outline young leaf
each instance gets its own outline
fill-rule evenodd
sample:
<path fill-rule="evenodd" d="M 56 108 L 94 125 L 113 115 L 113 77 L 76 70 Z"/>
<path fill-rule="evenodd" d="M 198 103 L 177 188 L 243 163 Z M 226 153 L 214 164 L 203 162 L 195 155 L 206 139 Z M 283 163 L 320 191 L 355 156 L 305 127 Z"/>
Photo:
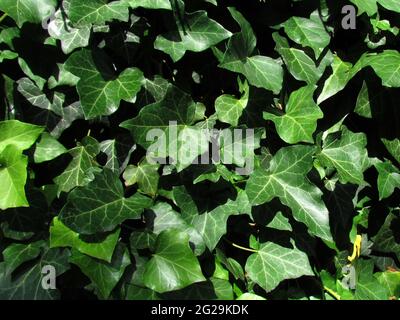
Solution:
<path fill-rule="evenodd" d="M 316 129 L 317 125 L 317 120 L 322 118 L 323 114 L 322 112 L 314 101 L 313 96 L 316 86 L 310 85 L 296 91 L 291 94 L 285 112 L 282 116 L 277 116 L 271 113 L 263 112 L 264 119 L 273 121 L 281 138 L 286 142 L 292 144 L 300 142 L 307 142 L 312 143 L 313 139 L 312 135 Z"/>

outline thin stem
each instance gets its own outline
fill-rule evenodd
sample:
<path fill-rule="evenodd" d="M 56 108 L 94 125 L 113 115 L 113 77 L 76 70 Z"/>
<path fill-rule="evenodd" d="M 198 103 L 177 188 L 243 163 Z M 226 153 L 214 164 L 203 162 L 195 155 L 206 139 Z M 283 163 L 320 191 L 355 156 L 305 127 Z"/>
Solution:
<path fill-rule="evenodd" d="M 0 23 L 5 19 L 8 15 L 9 14 L 5 13 L 0 17 Z"/>
<path fill-rule="evenodd" d="M 341 300 L 341 299 L 340 295 L 335 292 L 329 288 L 325 286 L 324 287 L 325 291 L 326 291 L 337 300 Z"/>
<path fill-rule="evenodd" d="M 224 237 L 225 241 L 226 241 L 232 245 L 233 247 L 246 251 L 254 253 L 255 253 L 259 252 L 256 250 L 241 246 L 225 238 Z"/>

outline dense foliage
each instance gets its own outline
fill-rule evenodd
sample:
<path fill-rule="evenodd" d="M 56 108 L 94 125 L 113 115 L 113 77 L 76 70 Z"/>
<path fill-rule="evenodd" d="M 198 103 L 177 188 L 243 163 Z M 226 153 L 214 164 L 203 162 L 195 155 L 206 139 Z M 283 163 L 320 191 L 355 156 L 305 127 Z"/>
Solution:
<path fill-rule="evenodd" d="M 400 3 L 396 0 L 185 0 L 0 0 L 0 69 L 1 75 L 0 128 L 0 299 L 8 299 L 336 299 L 397 299 L 400 295 L 400 90 Z M 255 133 L 251 144 L 244 136 L 231 144 L 243 152 L 234 154 L 225 139 L 216 144 L 203 140 L 203 129 Z M 169 147 L 152 155 L 173 161 L 155 164 L 146 157 L 153 147 L 147 138 L 156 128 Z M 205 153 L 216 145 L 221 155 L 232 155 L 230 163 L 210 157 L 209 164 L 191 164 Z M 56 290 L 42 285 L 49 266 L 56 270 Z M 356 28 L 351 30 L 352 10 L 341 11 L 348 4 L 357 9 Z M 239 174 L 237 168 L 254 159 L 254 170 Z M 171 127 L 184 139 L 171 138 Z M 171 144 L 187 161 L 175 156 Z"/>

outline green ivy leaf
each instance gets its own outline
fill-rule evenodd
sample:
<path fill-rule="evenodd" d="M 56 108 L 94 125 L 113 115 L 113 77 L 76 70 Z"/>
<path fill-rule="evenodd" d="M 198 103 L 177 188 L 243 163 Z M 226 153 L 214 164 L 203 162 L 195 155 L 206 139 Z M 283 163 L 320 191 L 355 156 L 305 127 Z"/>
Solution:
<path fill-rule="evenodd" d="M 268 292 L 272 290 L 282 281 L 288 279 L 294 279 L 306 275 L 314 275 L 306 254 L 295 247 L 291 248 L 287 248 L 271 242 L 261 244 L 261 245 L 259 250 L 248 258 L 245 269 L 251 279 Z"/>
<path fill-rule="evenodd" d="M 170 0 L 129 0 L 129 5 L 130 3 L 131 8 L 135 8 L 140 7 L 148 9 L 159 9 L 172 10 Z"/>
<path fill-rule="evenodd" d="M 210 251 L 214 250 L 223 235 L 225 235 L 227 231 L 227 221 L 230 216 L 234 215 L 238 215 L 242 213 L 247 213 L 243 209 L 248 203 L 247 195 L 243 191 L 238 194 L 236 201 L 229 200 L 224 204 L 216 208 L 209 212 L 198 215 L 193 218 L 193 225 L 196 229 L 202 236 L 207 247 Z"/>
<path fill-rule="evenodd" d="M 8 145 L 0 154 L 0 181 L 3 181 L 0 185 L 0 209 L 4 210 L 8 208 L 23 207 L 28 207 L 29 205 L 25 195 L 25 189 L 24 189 L 27 177 L 27 165 L 28 161 L 27 157 L 20 152 L 14 145 Z"/>
<path fill-rule="evenodd" d="M 151 221 L 149 223 L 153 233 L 157 235 L 166 230 L 172 229 L 179 230 L 188 234 L 190 242 L 194 245 L 194 252 L 196 255 L 200 255 L 204 252 L 205 248 L 205 242 L 203 239 L 202 234 L 200 234 L 193 224 L 193 217 L 191 221 L 183 219 L 182 215 L 173 210 L 169 204 L 160 202 L 155 205 L 151 208 L 151 212 L 147 220 Z M 151 217 L 154 215 L 153 219 Z"/>
<path fill-rule="evenodd" d="M 21 151 L 25 150 L 32 146 L 37 139 L 43 131 L 43 128 L 38 126 L 26 123 L 21 122 L 17 120 L 10 120 L 6 121 L 0 121 L 0 152 L 2 152 L 7 146 L 12 145 L 17 149 Z"/>
<path fill-rule="evenodd" d="M 273 121 L 281 138 L 286 142 L 292 144 L 300 142 L 306 142 L 313 143 L 313 138 L 312 136 L 317 126 L 317 120 L 323 118 L 323 114 L 322 112 L 314 101 L 313 96 L 316 86 L 310 85 L 296 91 L 291 94 L 284 114 L 281 117 L 271 113 L 263 113 L 264 119 Z"/>
<path fill-rule="evenodd" d="M 247 57 L 244 61 L 238 60 L 226 62 L 224 60 L 220 65 L 220 67 L 234 72 L 242 74 L 246 77 L 250 84 L 256 87 L 261 88 L 273 91 L 275 94 L 279 93 L 282 87 L 283 77 L 283 70 L 280 61 L 272 59 L 273 58 L 258 55 L 258 56 Z"/>
<path fill-rule="evenodd" d="M 84 26 L 92 24 L 101 25 L 106 22 L 114 20 L 118 20 L 126 22 L 129 20 L 129 14 L 128 5 L 127 1 L 113 1 L 109 2 L 108 0 L 87 0 L 83 2 L 78 0 L 70 0 L 69 17 L 74 25 L 79 26 Z"/>
<path fill-rule="evenodd" d="M 384 253 L 392 253 L 396 254 L 397 258 L 400 259 L 400 243 L 396 239 L 393 229 L 392 228 L 395 221 L 396 223 L 396 216 L 391 212 L 386 218 L 384 223 L 377 233 L 372 239 L 374 245 L 371 249 Z"/>
<path fill-rule="evenodd" d="M 380 162 L 374 165 L 378 172 L 378 182 L 379 199 L 381 200 L 388 197 L 393 193 L 395 188 L 400 188 L 400 171 L 396 167 L 392 165 L 390 161 L 386 160 L 385 162 Z"/>
<path fill-rule="evenodd" d="M 151 196 L 155 196 L 158 188 L 159 176 L 158 172 L 159 166 L 158 164 L 150 164 L 146 161 L 143 161 L 136 166 L 131 165 L 126 168 L 123 177 L 125 181 L 125 185 L 129 186 L 133 185 L 137 183 L 140 190 L 146 194 Z"/>
<path fill-rule="evenodd" d="M 231 95 L 223 95 L 217 98 L 215 102 L 215 107 L 218 118 L 221 122 L 227 123 L 233 126 L 237 126 L 239 119 L 241 116 L 243 111 L 246 107 L 249 99 L 249 94 L 250 90 L 246 81 L 243 85 L 242 93 L 242 97 L 238 99 Z"/>
<path fill-rule="evenodd" d="M 283 79 L 283 70 L 280 59 L 276 60 L 269 57 L 258 55 L 252 55 L 256 44 L 256 38 L 250 25 L 240 13 L 231 7 L 230 11 L 234 19 L 237 21 L 241 28 L 241 32 L 234 34 L 229 41 L 225 52 L 221 57 L 219 67 L 238 73 L 243 74 L 251 85 L 273 91 L 276 95 L 279 93 L 282 87 Z"/>
<path fill-rule="evenodd" d="M 56 217 L 55 217 L 50 228 L 50 248 L 63 247 L 71 247 L 82 253 L 92 257 L 110 262 L 119 238 L 120 230 L 118 229 L 109 234 L 95 236 L 85 237 L 73 231 L 66 226 Z"/>
<path fill-rule="evenodd" d="M 386 139 L 382 139 L 382 141 L 389 152 L 395 159 L 400 165 L 400 140 L 398 139 L 390 140 Z"/>
<path fill-rule="evenodd" d="M 359 60 L 354 67 L 353 74 L 354 74 L 363 68 L 368 66 L 372 67 L 375 72 L 382 80 L 383 86 L 390 87 L 400 87 L 400 52 L 393 50 L 384 50 L 382 53 L 364 54 Z"/>
<path fill-rule="evenodd" d="M 0 4 L 0 10 L 6 13 L 13 18 L 20 28 L 25 22 L 40 23 L 50 16 L 52 12 L 55 8 L 57 4 L 57 0 L 3 0 Z"/>
<path fill-rule="evenodd" d="M 352 69 L 352 64 L 343 61 L 336 55 L 334 55 L 334 59 L 332 64 L 333 74 L 325 81 L 323 89 L 321 93 L 318 98 L 317 103 L 320 104 L 324 101 L 333 96 L 344 88 L 353 76 Z"/>
<path fill-rule="evenodd" d="M 100 151 L 98 142 L 93 138 L 87 135 L 78 146 L 70 150 L 69 153 L 73 158 L 66 169 L 58 176 L 54 180 L 58 187 L 58 195 L 62 192 L 68 192 L 78 186 L 84 186 L 94 179 L 94 173 L 99 172 L 99 169 L 95 158 Z"/>
<path fill-rule="evenodd" d="M 359 259 L 357 263 L 356 269 L 358 277 L 356 286 L 355 297 L 358 300 L 387 300 L 389 296 L 388 290 L 383 286 L 380 283 L 373 273 L 374 263 L 370 260 Z"/>
<path fill-rule="evenodd" d="M 365 12 L 370 16 L 372 16 L 377 13 L 378 9 L 377 4 L 377 0 L 350 0 L 350 2 L 354 3 L 358 8 L 358 13 L 359 15 Z"/>
<path fill-rule="evenodd" d="M 12 277 L 4 272 L 0 272 L 0 299 L 9 300 L 53 300 L 59 298 L 59 290 L 47 290 L 42 287 L 42 268 L 49 265 L 54 267 L 58 276 L 59 276 L 69 269 L 68 261 L 69 253 L 67 250 L 51 249 L 45 249 L 39 260 L 31 266 L 22 270 Z"/>
<path fill-rule="evenodd" d="M 317 154 L 317 158 L 322 165 L 336 169 L 338 173 L 340 182 L 344 183 L 348 182 L 358 184 L 363 184 L 364 180 L 363 173 L 369 164 L 367 149 L 366 150 L 367 140 L 365 134 L 361 133 L 353 133 L 344 126 L 343 126 L 340 138 L 337 138 L 337 134 L 333 133 L 327 136 L 323 144 L 322 150 Z"/>
<path fill-rule="evenodd" d="M 35 163 L 40 163 L 52 160 L 63 154 L 67 152 L 67 149 L 57 140 L 47 133 L 42 133 L 40 141 L 36 145 L 34 156 Z"/>
<path fill-rule="evenodd" d="M 55 14 L 55 18 L 49 23 L 48 27 L 48 31 L 51 37 L 61 41 L 61 45 L 62 49 L 65 54 L 69 54 L 77 48 L 85 47 L 89 45 L 90 31 L 91 33 L 90 26 L 84 26 L 80 28 L 76 28 L 72 26 L 68 18 L 63 15 L 61 10 L 58 10 Z"/>
<path fill-rule="evenodd" d="M 9 245 L 3 252 L 4 261 L 5 265 L 5 270 L 6 274 L 10 274 L 17 268 L 22 264 L 27 261 L 37 258 L 41 252 L 41 250 L 44 245 L 44 241 L 37 241 L 27 244 L 17 244 L 17 243 Z"/>
<path fill-rule="evenodd" d="M 189 237 L 186 233 L 173 229 L 162 231 L 158 237 L 156 242 L 154 255 L 146 265 L 143 277 L 144 282 L 147 287 L 157 292 L 162 293 L 184 288 L 194 283 L 206 280 L 203 275 L 198 261 L 189 246 Z"/>
<path fill-rule="evenodd" d="M 115 112 L 118 108 L 121 100 L 132 101 L 140 90 L 144 79 L 143 74 L 138 68 L 129 68 L 123 71 L 119 76 L 115 76 L 115 72 L 106 63 L 105 55 L 97 51 L 93 52 L 87 49 L 83 49 L 72 54 L 67 61 L 65 66 L 66 70 L 80 78 L 77 88 L 81 101 L 84 115 L 86 119 L 91 119 L 97 116 L 109 115 Z"/>
<path fill-rule="evenodd" d="M 356 106 L 354 112 L 361 116 L 368 118 L 372 118 L 371 103 L 369 98 L 369 94 L 367 85 L 365 81 L 364 81 L 361 89 L 358 96 Z"/>
<path fill-rule="evenodd" d="M 123 245 L 118 245 L 114 253 L 110 263 L 90 257 L 76 250 L 73 250 L 69 261 L 78 266 L 83 273 L 91 280 L 99 297 L 103 299 L 107 299 L 111 293 L 111 292 L 117 284 L 122 276 L 127 266 L 131 263 L 130 260 L 129 255 L 126 249 Z"/>
<path fill-rule="evenodd" d="M 387 289 L 391 297 L 400 297 L 400 272 L 396 271 L 385 271 L 387 272 L 383 272 L 375 274 L 376 277 L 380 283 L 382 285 Z"/>
<path fill-rule="evenodd" d="M 122 184 L 117 175 L 108 169 L 104 169 L 103 172 L 95 174 L 95 179 L 85 187 L 75 189 L 69 193 L 67 202 L 61 211 L 59 217 L 61 221 L 72 230 L 81 234 L 91 234 L 99 232 L 107 232 L 112 230 L 119 224 L 125 220 L 130 219 L 137 219 L 145 208 L 151 207 L 152 200 L 137 193 L 129 198 L 123 198 L 124 193 Z"/>
<path fill-rule="evenodd" d="M 207 17 L 207 12 L 203 11 L 199 11 L 190 14 L 186 14 L 184 18 L 184 26 L 177 22 L 178 31 L 171 31 L 167 34 L 158 36 L 154 44 L 155 49 L 160 50 L 170 55 L 173 61 L 176 62 L 182 58 L 186 51 L 201 52 L 222 41 L 230 37 L 231 33 L 215 21 Z"/>
<path fill-rule="evenodd" d="M 274 40 L 276 44 L 275 50 L 281 55 L 287 67 L 290 72 L 297 80 L 304 81 L 308 84 L 316 84 L 324 73 L 326 67 L 333 61 L 333 56 L 329 51 L 317 67 L 316 63 L 303 51 L 295 48 L 291 48 L 287 40 L 276 32 L 272 34 Z"/>
<path fill-rule="evenodd" d="M 268 223 L 267 227 L 272 228 L 279 230 L 286 231 L 293 231 L 290 223 L 288 219 L 280 212 L 278 212 L 274 217 L 272 221 Z"/>
<path fill-rule="evenodd" d="M 122 122 L 120 126 L 130 131 L 138 144 L 147 149 L 147 159 L 151 158 L 155 163 L 159 158 L 164 159 L 170 157 L 170 163 L 177 165 L 178 171 L 181 171 L 192 163 L 194 159 L 208 150 L 208 137 L 200 128 L 193 126 L 197 119 L 197 115 L 198 105 L 194 103 L 191 97 L 171 84 L 162 100 L 146 106 L 141 109 L 138 116 L 133 119 Z"/>
<path fill-rule="evenodd" d="M 320 18 L 318 12 L 314 12 L 309 19 L 300 17 L 292 17 L 282 24 L 286 33 L 290 39 L 299 44 L 303 46 L 312 48 L 314 52 L 317 59 L 318 59 L 324 48 L 329 45 L 330 41 L 330 37 L 325 28 L 323 23 Z"/>
<path fill-rule="evenodd" d="M 314 147 L 301 146 L 285 147 L 278 151 L 272 160 L 269 170 L 263 169 L 254 170 L 248 181 L 246 187 L 246 192 L 252 205 L 259 205 L 270 201 L 278 196 L 282 203 L 290 207 L 293 215 L 296 220 L 302 222 L 307 225 L 310 233 L 328 241 L 332 241 L 332 237 L 330 231 L 328 210 L 321 199 L 322 192 L 306 178 L 306 174 L 312 169 L 312 156 L 315 151 Z"/>

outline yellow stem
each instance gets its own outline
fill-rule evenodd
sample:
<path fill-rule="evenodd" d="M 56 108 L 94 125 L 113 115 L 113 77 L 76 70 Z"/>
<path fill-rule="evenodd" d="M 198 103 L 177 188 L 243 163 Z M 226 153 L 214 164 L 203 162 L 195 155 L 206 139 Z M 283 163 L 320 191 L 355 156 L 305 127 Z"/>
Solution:
<path fill-rule="evenodd" d="M 255 253 L 259 252 L 256 250 L 241 246 L 235 243 L 234 243 L 227 239 L 225 239 L 226 241 L 232 245 L 232 246 L 242 250 L 254 253 Z"/>
<path fill-rule="evenodd" d="M 0 23 L 8 16 L 7 13 L 4 13 L 0 18 Z"/>
<path fill-rule="evenodd" d="M 332 296 L 337 300 L 341 300 L 341 299 L 340 295 L 335 292 L 329 288 L 325 286 L 324 285 L 324 289 Z"/>

